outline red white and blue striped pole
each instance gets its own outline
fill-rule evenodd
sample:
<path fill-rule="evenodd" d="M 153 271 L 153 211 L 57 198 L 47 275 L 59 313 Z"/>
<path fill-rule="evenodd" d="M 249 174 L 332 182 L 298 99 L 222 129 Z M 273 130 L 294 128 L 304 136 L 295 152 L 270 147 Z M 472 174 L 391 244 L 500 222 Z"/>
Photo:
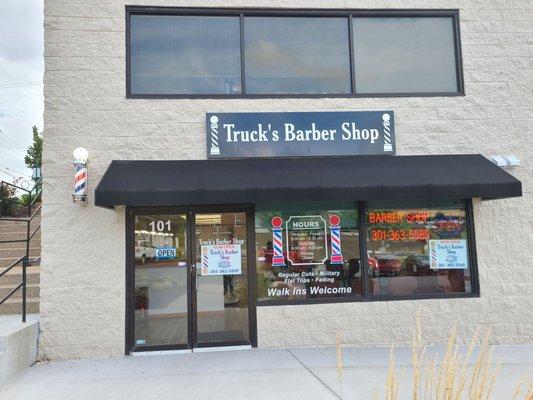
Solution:
<path fill-rule="evenodd" d="M 75 169 L 74 185 L 74 189 L 73 202 L 86 203 L 87 197 L 87 159 L 88 153 L 86 149 L 82 148 L 76 148 L 73 154 L 75 159 L 74 163 Z"/>
<path fill-rule="evenodd" d="M 272 266 L 285 266 L 285 261 L 283 255 L 283 250 L 282 227 L 283 222 L 281 217 L 276 216 L 271 219 L 273 238 L 273 249 Z"/>
<path fill-rule="evenodd" d="M 330 226 L 331 248 L 331 264 L 343 264 L 344 262 L 343 257 L 341 251 L 341 236 L 340 217 L 337 215 L 331 215 L 329 218 Z"/>

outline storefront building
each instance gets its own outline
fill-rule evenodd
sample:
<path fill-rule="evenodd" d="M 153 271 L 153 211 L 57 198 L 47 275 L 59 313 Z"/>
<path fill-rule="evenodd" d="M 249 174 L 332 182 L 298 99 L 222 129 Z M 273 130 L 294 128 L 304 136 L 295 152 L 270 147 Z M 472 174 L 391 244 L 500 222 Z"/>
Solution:
<path fill-rule="evenodd" d="M 470 339 L 479 325 L 491 326 L 495 343 L 533 343 L 533 279 L 527 268 L 532 263 L 533 225 L 531 106 L 531 57 L 528 51 L 531 7 L 528 1 L 439 2 L 435 7 L 421 1 L 291 2 L 206 2 L 160 0 L 141 3 L 45 0 L 45 106 L 44 191 L 40 353 L 50 359 L 118 355 L 147 351 L 180 350 L 232 346 L 266 347 L 334 345 L 338 333 L 345 344 L 365 346 L 409 345 L 418 309 L 426 320 L 425 337 L 429 343 L 443 342 L 455 322 L 462 340 Z M 88 150 L 87 163 L 76 178 L 77 202 L 73 202 L 72 150 L 80 146 Z"/>

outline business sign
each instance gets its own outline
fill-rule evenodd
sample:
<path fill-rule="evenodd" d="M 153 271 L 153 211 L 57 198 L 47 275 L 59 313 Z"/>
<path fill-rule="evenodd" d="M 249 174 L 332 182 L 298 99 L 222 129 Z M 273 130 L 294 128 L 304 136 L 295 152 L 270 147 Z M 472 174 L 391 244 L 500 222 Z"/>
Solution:
<path fill-rule="evenodd" d="M 163 247 L 159 248 L 155 248 L 155 258 L 160 260 L 163 259 L 175 259 L 176 257 L 176 248 L 172 247 Z"/>
<path fill-rule="evenodd" d="M 314 216 L 291 216 L 286 223 L 286 227 L 287 259 L 294 265 L 311 265 L 322 264 L 328 259 L 327 245 L 326 222 L 319 214 Z"/>
<path fill-rule="evenodd" d="M 226 158 L 295 156 L 367 155 L 395 154 L 394 115 L 392 111 L 366 111 L 362 112 L 298 112 L 276 113 L 206 113 L 207 153 L 209 159 Z"/>
<path fill-rule="evenodd" d="M 430 258 L 430 269 L 468 269 L 467 241 L 463 239 L 445 239 L 443 240 L 429 240 Z"/>
<path fill-rule="evenodd" d="M 237 275 L 241 274 L 241 244 L 217 244 L 215 245 L 201 245 L 201 252 L 202 261 L 201 265 L 201 275 Z"/>

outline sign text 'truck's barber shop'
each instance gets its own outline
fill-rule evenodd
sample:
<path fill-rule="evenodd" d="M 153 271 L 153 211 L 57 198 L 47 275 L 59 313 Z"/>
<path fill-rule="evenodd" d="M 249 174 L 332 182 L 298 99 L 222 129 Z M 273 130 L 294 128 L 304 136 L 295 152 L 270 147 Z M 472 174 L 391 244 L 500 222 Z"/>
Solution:
<path fill-rule="evenodd" d="M 277 156 L 307 156 L 395 154 L 394 115 L 392 111 L 366 111 L 362 112 L 299 112 L 277 113 L 206 113 L 207 149 L 208 158 L 276 157 Z"/>

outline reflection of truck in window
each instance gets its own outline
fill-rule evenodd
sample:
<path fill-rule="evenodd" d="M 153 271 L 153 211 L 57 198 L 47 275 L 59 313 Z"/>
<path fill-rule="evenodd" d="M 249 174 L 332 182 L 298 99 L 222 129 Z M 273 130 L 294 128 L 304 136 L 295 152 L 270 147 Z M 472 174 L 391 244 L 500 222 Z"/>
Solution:
<path fill-rule="evenodd" d="M 136 241 L 135 250 L 135 258 L 136 260 L 140 260 L 143 265 L 145 263 L 147 259 L 154 259 L 155 257 L 155 249 L 153 245 L 149 242 L 145 240 L 138 240 Z"/>

